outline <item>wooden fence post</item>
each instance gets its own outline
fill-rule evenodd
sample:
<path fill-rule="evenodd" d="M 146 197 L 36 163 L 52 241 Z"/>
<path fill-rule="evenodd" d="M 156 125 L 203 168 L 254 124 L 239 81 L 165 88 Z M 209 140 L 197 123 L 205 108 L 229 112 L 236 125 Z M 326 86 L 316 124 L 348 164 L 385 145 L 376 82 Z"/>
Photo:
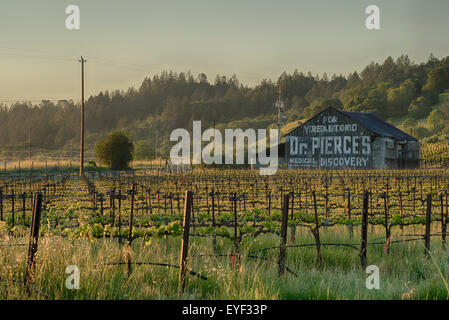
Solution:
<path fill-rule="evenodd" d="M 268 216 L 272 215 L 271 214 L 271 190 L 269 190 L 268 195 Z"/>
<path fill-rule="evenodd" d="M 188 251 L 189 240 L 190 220 L 192 208 L 193 197 L 191 191 L 186 191 L 185 196 L 184 216 L 183 223 L 183 235 L 181 247 L 180 273 L 179 276 L 179 294 L 183 294 L 185 287 L 186 275 L 186 271 Z"/>
<path fill-rule="evenodd" d="M 384 252 L 389 253 L 390 237 L 390 231 L 388 221 L 388 214 L 389 216 L 387 201 L 387 197 L 386 193 L 383 193 L 384 203 L 384 208 L 385 226 L 385 239 L 386 243 Z"/>
<path fill-rule="evenodd" d="M 291 197 L 291 218 L 293 221 L 294 217 L 294 203 L 295 195 L 294 190 L 293 188 L 293 192 L 290 193 Z M 292 225 L 290 229 L 291 229 L 290 241 L 293 242 L 295 241 L 296 233 L 296 225 Z"/>
<path fill-rule="evenodd" d="M 366 267 L 367 263 L 367 240 L 368 218 L 368 211 L 369 201 L 368 203 L 369 196 L 368 191 L 364 191 L 363 198 L 362 222 L 361 239 L 361 247 L 360 251 L 361 263 L 362 267 Z"/>
<path fill-rule="evenodd" d="M 151 215 L 153 212 L 151 194 L 151 189 L 148 189 L 148 202 L 150 213 Z"/>
<path fill-rule="evenodd" d="M 15 225 L 15 197 L 14 188 L 12 188 L 11 200 L 12 218 L 12 227 L 16 226 Z"/>
<path fill-rule="evenodd" d="M 430 243 L 431 223 L 432 201 L 432 197 L 429 193 L 429 195 L 427 195 L 426 219 L 425 234 L 425 252 L 426 256 L 430 256 Z"/>
<path fill-rule="evenodd" d="M 111 222 L 111 227 L 114 227 L 115 223 L 115 196 L 116 198 L 115 192 L 115 188 L 113 188 L 113 190 L 110 196 L 110 212 L 112 221 Z"/>
<path fill-rule="evenodd" d="M 281 234 L 281 241 L 279 259 L 279 275 L 283 275 L 284 273 L 285 261 L 286 245 L 287 231 L 288 220 L 289 200 L 289 195 L 287 194 L 288 195 L 284 195 L 283 200 L 282 215 Z"/>
<path fill-rule="evenodd" d="M 232 200 L 233 202 L 234 220 L 234 243 L 236 251 L 237 255 L 239 251 L 238 226 L 237 213 L 237 195 L 235 191 L 233 194 Z"/>
<path fill-rule="evenodd" d="M 134 208 L 134 202 L 136 191 L 136 185 L 137 184 L 133 183 L 132 188 L 131 192 L 130 190 L 131 200 L 130 216 L 129 221 L 129 229 L 128 242 L 130 246 L 132 242 L 133 218 Z"/>
<path fill-rule="evenodd" d="M 118 230 L 119 240 L 119 244 L 122 244 L 123 238 L 122 240 L 121 223 L 121 202 L 126 198 L 124 194 L 122 194 L 121 189 L 120 187 L 119 191 L 118 200 Z"/>
<path fill-rule="evenodd" d="M 320 238 L 319 229 L 319 223 L 317 209 L 316 193 L 314 189 L 312 192 L 314 208 L 315 218 L 315 228 L 312 232 L 315 238 L 316 246 L 317 256 L 319 263 L 320 268 L 322 263 L 321 250 Z"/>
<path fill-rule="evenodd" d="M 101 192 L 100 197 L 100 208 L 101 216 L 103 216 L 104 207 L 103 206 L 104 196 Z"/>
<path fill-rule="evenodd" d="M 215 192 L 214 188 L 212 188 L 211 197 L 211 203 L 212 209 L 211 207 L 212 213 L 212 226 L 215 227 Z M 212 240 L 214 251 L 215 252 L 217 252 L 217 243 L 216 239 L 215 230 L 212 236 Z"/>
<path fill-rule="evenodd" d="M 40 223 L 40 219 L 42 207 L 42 194 L 39 192 L 34 195 L 34 205 L 32 214 L 32 218 L 30 232 L 29 244 L 26 269 L 24 283 L 26 289 L 30 281 L 32 281 L 34 275 L 35 257 L 38 247 L 38 243 Z"/>
<path fill-rule="evenodd" d="M 351 190 L 348 186 L 347 191 L 348 191 L 347 198 L 347 203 L 348 219 L 351 220 Z M 349 236 L 352 240 L 353 236 L 353 227 L 351 222 L 350 221 L 348 226 L 349 230 Z"/>

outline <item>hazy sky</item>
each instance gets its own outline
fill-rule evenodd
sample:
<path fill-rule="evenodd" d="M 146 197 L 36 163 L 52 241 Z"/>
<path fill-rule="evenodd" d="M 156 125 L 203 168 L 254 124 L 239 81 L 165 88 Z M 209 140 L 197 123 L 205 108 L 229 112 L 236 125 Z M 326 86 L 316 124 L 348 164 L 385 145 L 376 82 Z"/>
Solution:
<path fill-rule="evenodd" d="M 426 61 L 431 51 L 439 58 L 449 55 L 449 42 L 447 38 L 449 31 L 449 0 L 368 0 L 162 0 L 0 0 L 0 101 L 80 98 L 80 65 L 76 56 L 86 55 L 86 95 L 95 94 L 102 90 L 126 89 L 131 86 L 137 87 L 146 76 L 152 76 L 164 70 L 190 71 L 195 75 L 204 71 L 211 82 L 218 73 L 228 76 L 236 74 L 243 83 L 252 87 L 264 78 L 276 79 L 283 71 L 291 72 L 296 68 L 302 72 L 346 74 L 355 70 L 359 71 L 371 61 L 381 62 L 388 56 L 396 57 L 406 52 L 414 62 Z M 370 31 L 365 28 L 365 8 L 370 4 L 379 5 L 381 12 L 381 31 Z M 65 26 L 65 8 L 71 4 L 79 5 L 81 13 L 81 30 L 68 31 Z"/>

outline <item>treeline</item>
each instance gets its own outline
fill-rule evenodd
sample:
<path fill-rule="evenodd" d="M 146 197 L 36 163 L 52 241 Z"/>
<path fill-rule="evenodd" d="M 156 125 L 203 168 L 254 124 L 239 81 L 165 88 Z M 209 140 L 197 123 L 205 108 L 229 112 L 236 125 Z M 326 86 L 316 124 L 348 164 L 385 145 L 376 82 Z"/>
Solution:
<path fill-rule="evenodd" d="M 86 100 L 86 116 L 87 144 L 93 144 L 110 131 L 124 129 L 129 132 L 137 143 L 136 154 L 141 157 L 150 157 L 154 155 L 155 137 L 157 133 L 161 154 L 168 153 L 169 135 L 174 128 L 191 128 L 193 120 L 203 120 L 204 126 L 212 127 L 214 120 L 217 128 L 238 126 L 243 129 L 248 127 L 263 128 L 275 125 L 277 111 L 274 104 L 280 83 L 285 94 L 286 114 L 289 121 L 307 118 L 329 106 L 352 111 L 373 112 L 385 120 L 407 116 L 409 125 L 415 120 L 426 119 L 439 102 L 439 94 L 449 88 L 449 56 L 440 60 L 431 55 L 426 62 L 418 64 L 411 61 L 406 54 L 395 60 L 389 56 L 383 63 L 371 63 L 360 72 L 353 72 L 347 76 L 335 75 L 329 78 L 327 74 L 320 76 L 298 72 L 281 74 L 276 81 L 264 79 L 257 85 L 251 88 L 242 84 L 236 76 L 228 77 L 218 75 L 210 82 L 204 74 L 166 72 L 144 80 L 139 88 L 131 88 L 126 91 L 102 92 Z M 15 103 L 10 106 L 0 105 L 0 146 L 12 146 L 28 144 L 28 130 L 32 127 L 32 143 L 37 146 L 56 148 L 76 146 L 79 138 L 79 104 L 72 101 L 44 101 L 36 105 L 29 103 Z M 448 117 L 445 108 L 438 108 L 441 122 Z M 436 123 L 435 129 L 442 130 L 442 123 Z M 429 131 L 420 138 L 433 133 Z"/>

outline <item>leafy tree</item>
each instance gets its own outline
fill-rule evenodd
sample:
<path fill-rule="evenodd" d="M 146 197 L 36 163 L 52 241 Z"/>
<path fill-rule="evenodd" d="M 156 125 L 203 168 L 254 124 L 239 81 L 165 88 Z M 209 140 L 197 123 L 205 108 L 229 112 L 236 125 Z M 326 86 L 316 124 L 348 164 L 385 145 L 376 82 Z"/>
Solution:
<path fill-rule="evenodd" d="M 103 162 L 109 165 L 111 169 L 116 170 L 120 170 L 129 168 L 129 162 L 133 159 L 133 155 L 134 147 L 133 143 L 127 134 L 122 131 L 116 131 L 111 133 L 102 141 L 98 142 L 95 146 L 95 153 L 97 157 Z"/>
<path fill-rule="evenodd" d="M 428 78 L 426 84 L 422 87 L 422 92 L 425 97 L 428 98 L 431 103 L 438 103 L 438 96 L 444 89 L 449 88 L 449 77 L 447 73 L 443 67 L 437 67 L 429 72 Z"/>
<path fill-rule="evenodd" d="M 443 112 L 442 112 L 438 109 L 434 109 L 430 114 L 427 119 L 427 123 L 428 125 L 434 132 L 443 128 L 444 126 L 444 121 L 443 123 L 444 116 Z"/>
<path fill-rule="evenodd" d="M 338 99 L 333 98 L 331 99 L 321 99 L 317 100 L 309 107 L 308 107 L 304 110 L 304 114 L 306 118 L 309 118 L 322 111 L 328 108 L 329 107 L 333 107 L 337 109 L 342 109 L 343 106 L 341 101 Z"/>
<path fill-rule="evenodd" d="M 389 111 L 390 115 L 395 116 L 402 116 L 406 114 L 408 110 L 410 103 L 416 96 L 416 89 L 415 84 L 412 79 L 408 79 L 401 84 L 399 88 L 389 89 L 387 95 L 387 101 L 389 105 Z"/>
<path fill-rule="evenodd" d="M 411 117 L 415 119 L 420 119 L 428 116 L 431 111 L 432 111 L 432 107 L 430 101 L 424 97 L 421 96 L 415 100 L 411 103 L 409 108 L 408 111 Z"/>

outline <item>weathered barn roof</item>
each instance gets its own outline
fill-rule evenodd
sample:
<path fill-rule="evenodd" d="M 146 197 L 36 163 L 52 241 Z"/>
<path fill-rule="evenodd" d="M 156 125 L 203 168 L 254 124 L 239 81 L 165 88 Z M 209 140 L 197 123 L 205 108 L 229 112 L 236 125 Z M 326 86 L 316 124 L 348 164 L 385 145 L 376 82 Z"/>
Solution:
<path fill-rule="evenodd" d="M 367 129 L 383 137 L 388 137 L 393 138 L 398 140 L 417 141 L 417 139 L 399 129 L 392 125 L 382 120 L 376 116 L 372 113 L 358 112 L 354 112 L 340 111 L 344 114 Z"/>
<path fill-rule="evenodd" d="M 380 136 L 392 138 L 403 141 L 405 140 L 410 141 L 418 141 L 417 139 L 392 125 L 384 121 L 376 116 L 372 113 L 364 112 L 351 112 L 339 110 L 335 109 L 345 115 L 355 122 L 356 122 L 368 130 Z M 307 121 L 302 124 L 294 128 L 285 134 L 283 135 L 285 136 L 289 134 L 309 121 Z M 321 113 L 329 109 L 334 108 L 330 107 L 325 110 L 312 117 L 312 119 Z"/>

